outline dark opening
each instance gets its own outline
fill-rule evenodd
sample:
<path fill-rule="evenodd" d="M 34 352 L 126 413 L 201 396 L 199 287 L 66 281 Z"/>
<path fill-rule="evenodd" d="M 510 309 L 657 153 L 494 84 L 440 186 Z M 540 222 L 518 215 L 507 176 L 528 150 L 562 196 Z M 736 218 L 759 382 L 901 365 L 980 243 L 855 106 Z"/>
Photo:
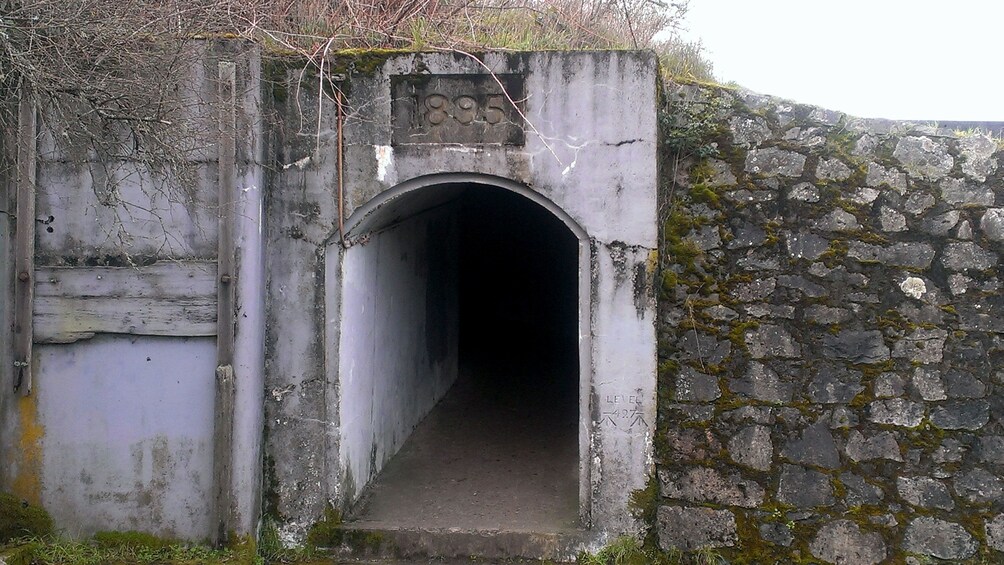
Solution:
<path fill-rule="evenodd" d="M 579 458 L 578 447 L 579 376 L 578 355 L 578 241 L 568 228 L 547 210 L 517 194 L 498 188 L 468 185 L 454 202 L 459 211 L 459 379 L 374 481 L 356 514 L 358 521 L 390 527 L 498 529 L 530 531 L 556 531 L 578 527 Z"/>

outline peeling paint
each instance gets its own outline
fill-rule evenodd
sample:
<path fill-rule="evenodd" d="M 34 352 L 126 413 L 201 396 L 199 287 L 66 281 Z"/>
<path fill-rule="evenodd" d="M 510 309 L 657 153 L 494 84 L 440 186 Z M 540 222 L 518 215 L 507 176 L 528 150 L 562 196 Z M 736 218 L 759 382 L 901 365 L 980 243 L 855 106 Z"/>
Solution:
<path fill-rule="evenodd" d="M 377 180 L 381 182 L 394 182 L 392 179 L 388 180 L 389 175 L 393 173 L 394 161 L 394 155 L 392 146 L 382 145 L 374 145 L 374 150 L 377 163 Z"/>

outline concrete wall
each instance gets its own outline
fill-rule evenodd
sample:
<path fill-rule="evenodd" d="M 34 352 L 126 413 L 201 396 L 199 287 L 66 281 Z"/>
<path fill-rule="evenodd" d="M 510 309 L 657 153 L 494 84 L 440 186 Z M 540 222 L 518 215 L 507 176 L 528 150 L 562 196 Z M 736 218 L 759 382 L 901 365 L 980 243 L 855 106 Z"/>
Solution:
<path fill-rule="evenodd" d="M 299 60 L 272 62 L 267 82 L 259 82 L 257 59 L 240 45 L 204 45 L 195 58 L 175 118 L 189 128 L 173 162 L 157 164 L 130 155 L 130 136 L 110 137 L 103 148 L 89 148 L 67 123 L 48 117 L 39 142 L 37 271 L 54 275 L 44 283 L 54 294 L 37 304 L 102 304 L 99 321 L 111 316 L 119 325 L 94 330 L 77 316 L 88 308 L 55 308 L 55 330 L 37 350 L 37 389 L 31 397 L 4 396 L 2 441 L 4 487 L 63 512 L 60 523 L 79 535 L 100 527 L 129 527 L 170 535 L 201 538 L 205 533 L 211 450 L 212 332 L 183 305 L 213 299 L 214 272 L 205 271 L 191 297 L 169 294 L 181 269 L 162 279 L 159 268 L 215 260 L 218 216 L 216 130 L 217 60 L 233 57 L 238 63 L 237 337 L 231 509 L 237 532 L 252 532 L 257 521 L 259 493 L 288 540 L 298 540 L 329 504 L 343 509 L 455 376 L 455 316 L 449 299 L 431 301 L 446 310 L 446 360 L 424 323 L 435 325 L 422 290 L 447 291 L 456 283 L 434 284 L 434 266 L 448 280 L 454 266 L 437 261 L 452 249 L 420 238 L 448 208 L 415 216 L 414 199 L 451 183 L 471 183 L 514 192 L 549 211 L 579 242 L 580 500 L 593 545 L 636 526 L 627 511 L 628 498 L 650 475 L 655 411 L 655 302 L 651 283 L 656 264 L 656 67 L 651 53 L 488 54 L 483 61 L 453 54 L 333 55 L 325 72 L 345 95 L 342 113 L 328 94 L 319 97 L 317 73 Z M 458 126 L 431 143 L 413 143 L 392 92 L 403 80 L 425 85 L 428 74 L 459 96 L 475 96 L 486 120 L 492 111 L 504 116 L 503 133 L 480 139 Z M 151 335 L 152 315 L 131 312 L 124 294 L 138 290 L 144 308 L 173 307 L 159 321 L 190 328 Z M 274 111 L 268 160 L 276 166 L 264 177 L 261 84 Z M 120 437 L 102 432 L 124 426 L 130 412 L 113 413 L 127 394 L 148 419 Z M 525 121 L 495 88 L 490 70 L 511 84 Z M 363 336 L 403 345 L 390 356 L 363 350 Z M 396 390 L 380 380 L 404 367 L 415 384 Z M 417 255 L 402 261 L 392 254 L 418 239 Z M 88 368 L 110 357 L 121 365 L 106 372 Z M 364 309 L 374 290 L 393 300 Z M 343 174 L 338 171 L 338 142 L 344 147 Z M 162 380 L 155 393 L 137 383 Z M 94 276 L 74 287 L 66 277 Z M 100 463 L 88 457 L 96 450 L 108 454 Z M 93 399 L 82 403 L 76 395 L 86 390 Z M 87 426 L 72 427 L 69 412 Z M 164 482 L 188 472 L 188 480 Z"/>
<path fill-rule="evenodd" d="M 68 536 L 78 537 L 102 530 L 144 530 L 182 539 L 200 539 L 211 531 L 211 517 L 206 505 L 212 496 L 213 413 L 215 358 L 215 341 L 211 338 L 184 339 L 147 337 L 121 338 L 106 335 L 68 345 L 42 345 L 37 347 L 37 381 L 38 425 L 44 427 L 42 470 L 42 502 Z"/>
<path fill-rule="evenodd" d="M 664 158 L 668 166 L 664 198 L 660 340 L 661 378 L 658 535 L 664 548 L 718 547 L 723 554 L 759 563 L 814 561 L 824 563 L 999 562 L 1004 548 L 1002 433 L 1001 255 L 1004 238 L 1004 155 L 998 141 L 984 135 L 956 135 L 932 125 L 862 119 L 743 91 L 668 85 Z"/>
<path fill-rule="evenodd" d="M 35 345 L 33 359 L 34 386 L 31 395 L 10 393 L 9 362 L 4 362 L 0 446 L 0 487 L 48 508 L 58 528 L 72 536 L 84 536 L 101 529 L 140 530 L 171 537 L 202 540 L 215 534 L 212 522 L 216 346 L 215 333 L 215 265 L 219 211 L 217 167 L 218 61 L 237 61 L 238 173 L 240 199 L 236 204 L 238 239 L 237 397 L 234 474 L 226 479 L 235 495 L 230 526 L 239 533 L 252 533 L 258 521 L 262 398 L 261 256 L 260 81 L 256 50 L 246 45 L 197 42 L 180 59 L 178 98 L 167 103 L 174 125 L 158 139 L 172 147 L 161 154 L 117 123 L 88 143 L 86 119 L 78 122 L 43 105 L 37 143 Z M 10 254 L 6 215 L 0 245 L 5 264 Z M 2 287 L 5 307 L 11 292 L 6 275 Z M 9 331 L 9 310 L 2 308 L 4 333 Z M 136 143 L 147 153 L 132 153 Z"/>
<path fill-rule="evenodd" d="M 350 501 L 397 451 L 417 424 L 456 381 L 458 374 L 457 245 L 458 211 L 455 201 L 374 232 L 368 243 L 347 249 L 342 266 L 341 342 L 339 346 L 340 410 L 337 419 L 340 431 L 343 496 Z"/>
<path fill-rule="evenodd" d="M 655 420 L 655 303 L 650 282 L 655 269 L 656 147 L 654 59 L 646 53 L 579 53 L 487 54 L 483 64 L 459 54 L 398 54 L 377 60 L 332 57 L 330 71 L 344 74 L 345 112 L 341 129 L 345 154 L 341 209 L 350 245 L 370 235 L 364 217 L 409 192 L 452 182 L 474 182 L 519 192 L 555 213 L 580 240 L 580 364 L 582 368 L 582 515 L 595 526 L 596 539 L 635 527 L 626 509 L 630 492 L 643 486 L 651 468 L 652 432 Z M 338 238 L 338 112 L 330 97 L 317 105 L 316 79 L 297 62 L 274 90 L 283 126 L 275 145 L 280 168 L 267 204 L 274 222 L 268 228 L 267 419 L 266 459 L 269 513 L 285 518 L 282 530 L 288 540 L 298 539 L 329 503 L 344 508 L 349 490 L 341 482 L 340 432 L 334 420 L 344 402 L 338 387 L 341 353 L 336 351 L 341 290 L 346 269 L 324 264 L 326 242 Z M 392 83 L 398 76 L 423 75 L 452 77 L 453 84 L 476 84 L 485 89 L 487 68 L 505 77 L 518 76 L 524 80 L 523 110 L 534 129 L 518 120 L 526 142 L 409 144 L 395 141 Z M 310 449 L 320 437 L 328 438 L 325 453 Z"/>

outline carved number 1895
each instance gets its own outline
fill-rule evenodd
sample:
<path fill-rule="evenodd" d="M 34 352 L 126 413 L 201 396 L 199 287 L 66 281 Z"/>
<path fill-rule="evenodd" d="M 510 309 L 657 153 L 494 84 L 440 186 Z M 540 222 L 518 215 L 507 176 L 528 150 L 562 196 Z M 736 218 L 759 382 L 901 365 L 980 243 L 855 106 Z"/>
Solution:
<path fill-rule="evenodd" d="M 458 96 L 452 99 L 440 94 L 432 94 L 425 97 L 424 104 L 426 110 L 425 118 L 431 126 L 438 126 L 451 117 L 462 125 L 468 125 L 480 119 L 492 125 L 500 123 L 505 118 L 504 107 L 504 98 L 500 95 L 489 95 L 483 108 L 479 106 L 478 101 L 473 97 L 465 95 Z"/>

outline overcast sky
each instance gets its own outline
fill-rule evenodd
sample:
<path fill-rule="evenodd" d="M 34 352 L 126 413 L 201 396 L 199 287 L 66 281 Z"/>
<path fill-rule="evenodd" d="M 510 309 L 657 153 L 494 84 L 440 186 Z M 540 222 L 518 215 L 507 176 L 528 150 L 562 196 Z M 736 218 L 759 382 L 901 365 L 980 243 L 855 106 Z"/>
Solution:
<path fill-rule="evenodd" d="M 1004 0 L 690 0 L 685 37 L 701 39 L 720 81 L 733 81 L 750 89 L 863 117 L 928 120 L 1004 121 Z"/>

